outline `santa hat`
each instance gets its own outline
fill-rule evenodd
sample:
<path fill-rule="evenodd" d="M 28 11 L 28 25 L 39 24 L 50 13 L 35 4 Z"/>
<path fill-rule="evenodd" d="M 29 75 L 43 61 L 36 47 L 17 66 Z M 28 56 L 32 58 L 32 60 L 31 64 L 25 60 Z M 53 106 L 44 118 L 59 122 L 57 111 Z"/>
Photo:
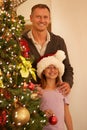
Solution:
<path fill-rule="evenodd" d="M 41 75 L 43 71 L 44 70 L 50 65 L 52 64 L 53 65 L 58 68 L 59 72 L 60 76 L 59 74 L 60 80 L 62 80 L 62 75 L 63 77 L 65 66 L 64 68 L 63 60 L 66 58 L 65 53 L 64 51 L 60 50 L 58 50 L 55 54 L 47 56 L 41 58 L 37 64 L 37 74 L 40 79 L 41 77 Z"/>

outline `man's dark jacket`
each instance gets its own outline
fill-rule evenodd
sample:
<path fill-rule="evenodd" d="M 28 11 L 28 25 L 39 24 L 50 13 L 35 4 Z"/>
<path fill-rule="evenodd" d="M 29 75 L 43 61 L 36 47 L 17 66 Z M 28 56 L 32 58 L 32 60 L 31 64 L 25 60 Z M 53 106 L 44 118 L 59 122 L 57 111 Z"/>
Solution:
<path fill-rule="evenodd" d="M 45 51 L 45 54 L 43 55 L 53 54 L 58 50 L 63 50 L 64 51 L 66 55 L 66 59 L 64 61 L 65 68 L 65 72 L 62 78 L 64 82 L 68 82 L 70 85 L 71 88 L 73 84 L 73 69 L 70 63 L 67 51 L 66 45 L 64 41 L 64 39 L 59 36 L 52 33 L 50 33 L 50 41 L 47 45 L 47 47 Z M 23 34 L 23 38 L 26 39 L 29 45 L 30 51 L 30 55 L 33 55 L 34 57 L 33 67 L 36 68 L 36 65 L 41 56 L 40 55 L 33 43 L 31 39 L 29 38 L 27 34 L 29 32 L 25 32 L 27 33 Z M 39 83 L 40 80 L 37 76 L 37 81 L 38 79 L 37 83 Z"/>

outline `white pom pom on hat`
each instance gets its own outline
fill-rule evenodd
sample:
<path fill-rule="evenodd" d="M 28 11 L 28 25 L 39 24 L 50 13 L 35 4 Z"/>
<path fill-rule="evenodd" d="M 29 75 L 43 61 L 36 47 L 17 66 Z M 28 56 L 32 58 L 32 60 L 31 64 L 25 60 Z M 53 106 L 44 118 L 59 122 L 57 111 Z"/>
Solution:
<path fill-rule="evenodd" d="M 41 77 L 41 75 L 43 71 L 44 70 L 50 65 L 52 64 L 53 65 L 58 68 L 59 72 L 60 76 L 59 74 L 60 80 L 62 80 L 62 75 L 63 77 L 65 67 L 63 63 L 63 61 L 66 57 L 65 52 L 61 50 L 57 50 L 57 52 L 55 54 L 42 57 L 37 64 L 37 74 L 40 79 Z"/>
<path fill-rule="evenodd" d="M 59 50 L 53 55 L 61 62 L 66 58 L 65 53 L 64 51 L 60 50 Z"/>

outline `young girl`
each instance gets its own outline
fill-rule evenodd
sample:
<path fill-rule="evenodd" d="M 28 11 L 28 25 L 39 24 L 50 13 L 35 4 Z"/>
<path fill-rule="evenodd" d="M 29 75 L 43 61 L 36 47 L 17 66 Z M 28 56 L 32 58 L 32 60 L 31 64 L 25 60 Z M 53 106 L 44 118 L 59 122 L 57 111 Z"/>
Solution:
<path fill-rule="evenodd" d="M 38 90 L 42 93 L 41 101 L 41 105 L 40 106 L 41 110 L 45 112 L 49 120 L 49 121 L 45 127 L 44 126 L 43 130 L 64 130 L 64 121 L 68 130 L 73 130 L 73 128 L 71 116 L 69 110 L 69 101 L 68 96 L 64 96 L 63 94 L 59 92 L 58 87 L 59 89 L 59 83 L 62 82 L 62 77 L 64 73 L 64 66 L 63 61 L 65 58 L 66 57 L 64 52 L 62 50 L 58 50 L 54 55 L 47 56 L 42 58 L 37 64 L 37 75 L 41 78 L 41 82 L 40 89 L 38 86 Z M 53 114 L 55 118 L 52 119 Z"/>

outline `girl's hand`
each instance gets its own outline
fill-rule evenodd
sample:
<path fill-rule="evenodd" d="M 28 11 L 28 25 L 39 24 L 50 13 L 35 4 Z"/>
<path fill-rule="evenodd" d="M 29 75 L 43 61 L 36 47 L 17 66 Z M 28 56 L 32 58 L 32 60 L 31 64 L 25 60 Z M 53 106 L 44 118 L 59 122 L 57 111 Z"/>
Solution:
<path fill-rule="evenodd" d="M 53 111 L 49 109 L 48 109 L 44 111 L 46 115 L 48 118 L 53 115 Z"/>
<path fill-rule="evenodd" d="M 43 89 L 39 86 L 41 85 L 37 85 L 36 89 L 37 91 L 37 95 L 38 93 L 39 97 L 41 97 L 43 93 Z"/>

